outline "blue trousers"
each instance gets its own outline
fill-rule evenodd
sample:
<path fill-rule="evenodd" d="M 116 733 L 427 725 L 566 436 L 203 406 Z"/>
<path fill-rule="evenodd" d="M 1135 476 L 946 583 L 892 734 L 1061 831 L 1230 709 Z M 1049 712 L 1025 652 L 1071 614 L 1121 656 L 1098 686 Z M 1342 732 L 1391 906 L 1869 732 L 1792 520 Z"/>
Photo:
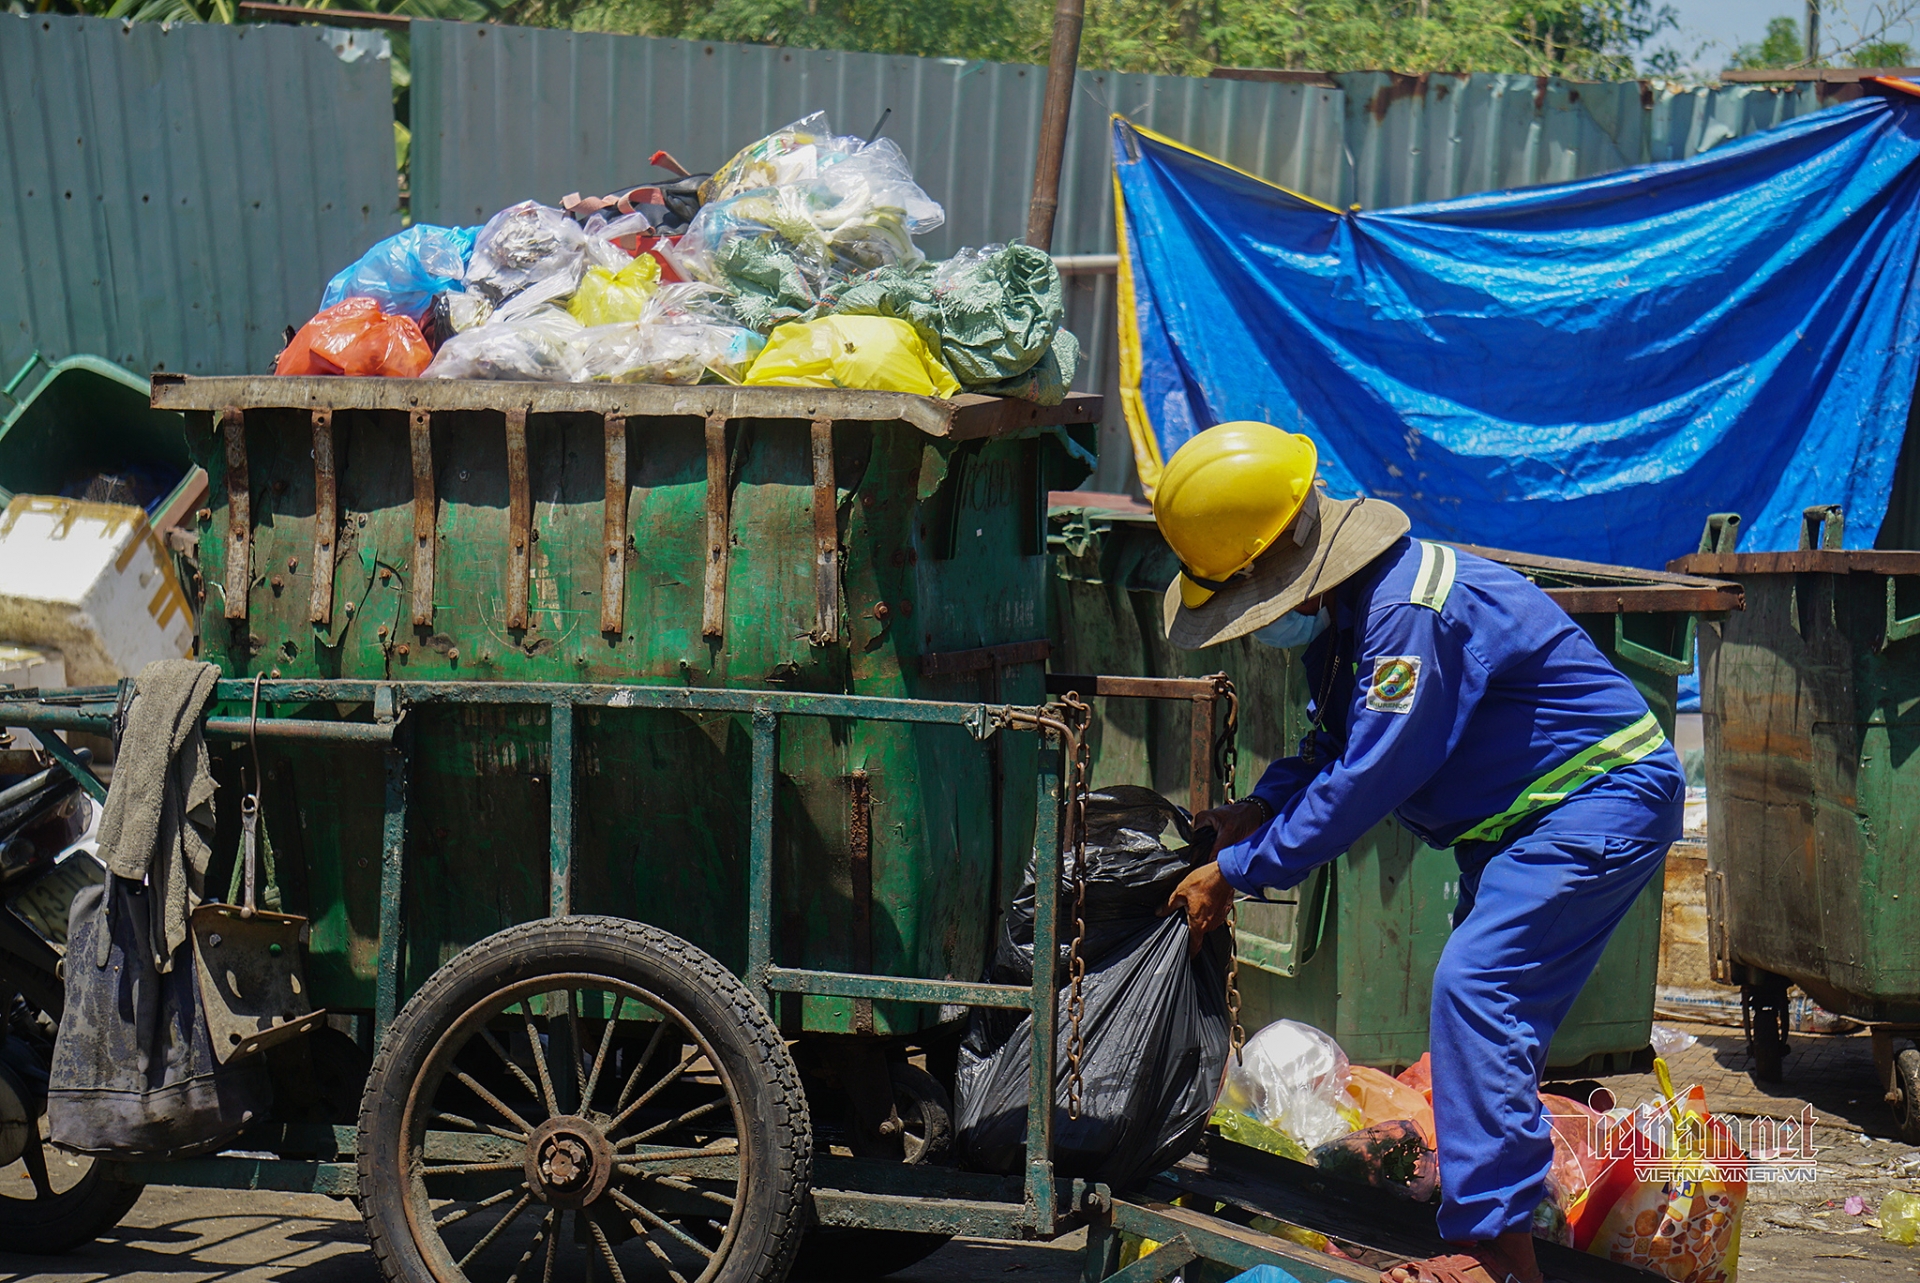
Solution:
<path fill-rule="evenodd" d="M 1551 1040 L 1600 958 L 1607 941 L 1649 880 L 1659 871 L 1670 843 L 1579 833 L 1578 804 L 1570 804 L 1514 840 L 1472 852 L 1462 849 L 1462 881 L 1453 934 L 1444 948 L 1433 984 L 1431 1019 L 1433 1094 L 1443 1194 L 1437 1228 L 1450 1241 L 1482 1240 L 1530 1225 L 1533 1211 L 1544 1198 L 1553 1152 L 1551 1131 L 1537 1094 Z"/>

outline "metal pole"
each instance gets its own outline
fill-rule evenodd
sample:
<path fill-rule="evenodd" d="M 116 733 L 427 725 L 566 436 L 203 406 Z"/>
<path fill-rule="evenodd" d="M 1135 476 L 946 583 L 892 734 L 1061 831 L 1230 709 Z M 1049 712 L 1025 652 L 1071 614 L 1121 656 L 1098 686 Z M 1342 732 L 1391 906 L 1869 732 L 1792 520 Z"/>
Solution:
<path fill-rule="evenodd" d="M 1819 64 L 1820 20 L 1820 0 L 1806 0 L 1805 17 L 1805 49 L 1806 65 L 1816 68 Z"/>
<path fill-rule="evenodd" d="M 1051 251 L 1068 122 L 1084 16 L 1084 0 L 1056 0 L 1044 108 L 1026 238 L 1028 245 Z"/>

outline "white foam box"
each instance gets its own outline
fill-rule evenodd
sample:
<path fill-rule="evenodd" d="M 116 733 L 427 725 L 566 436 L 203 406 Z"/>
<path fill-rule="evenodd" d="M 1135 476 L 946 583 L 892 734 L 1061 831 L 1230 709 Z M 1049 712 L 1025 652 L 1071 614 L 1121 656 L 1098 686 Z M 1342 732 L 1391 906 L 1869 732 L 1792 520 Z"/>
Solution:
<path fill-rule="evenodd" d="M 60 652 L 67 685 L 104 685 L 136 674 L 151 661 L 189 656 L 194 642 L 194 620 L 170 556 L 139 507 L 44 496 L 16 495 L 0 518 L 0 637 L 17 646 Z"/>

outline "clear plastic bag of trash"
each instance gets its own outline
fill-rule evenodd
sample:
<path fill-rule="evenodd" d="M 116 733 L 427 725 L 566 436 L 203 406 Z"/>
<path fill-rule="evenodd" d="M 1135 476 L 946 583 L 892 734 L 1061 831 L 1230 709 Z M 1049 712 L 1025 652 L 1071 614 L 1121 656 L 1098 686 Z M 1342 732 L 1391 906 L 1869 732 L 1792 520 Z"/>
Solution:
<path fill-rule="evenodd" d="M 1353 1131 L 1358 1117 L 1347 1091 L 1350 1078 L 1348 1058 L 1333 1038 L 1310 1025 L 1285 1019 L 1267 1025 L 1245 1043 L 1242 1055 L 1229 1065 L 1220 1103 L 1283 1132 L 1310 1149 Z"/>
<path fill-rule="evenodd" d="M 689 321 L 674 324 L 638 322 L 618 323 L 589 328 L 576 339 L 584 379 L 603 382 L 695 385 L 709 372 L 726 382 L 737 383 L 764 343 L 762 336 L 744 328 Z"/>
<path fill-rule="evenodd" d="M 1650 1043 L 1656 1055 L 1669 1059 L 1699 1042 L 1697 1036 L 1669 1026 L 1654 1024 L 1651 1028 Z"/>
<path fill-rule="evenodd" d="M 557 275 L 569 276 L 577 284 L 587 250 L 587 235 L 580 225 L 563 211 L 528 200 L 498 211 L 481 230 L 476 239 L 465 277 L 468 289 L 480 293 L 498 305 Z"/>
<path fill-rule="evenodd" d="M 479 228 L 452 228 L 418 223 L 373 245 L 360 259 L 334 276 L 325 289 L 320 307 L 323 311 L 352 296 L 376 300 L 388 315 L 405 316 L 419 324 L 426 321 L 436 295 L 463 290 L 468 257 L 472 254 Z"/>
<path fill-rule="evenodd" d="M 703 205 L 721 201 L 749 189 L 812 181 L 823 170 L 864 145 L 858 137 L 834 135 L 825 112 L 816 112 L 776 130 L 739 151 L 698 188 Z"/>
<path fill-rule="evenodd" d="M 456 334 L 444 343 L 422 377 L 555 382 L 579 381 L 583 376 L 582 356 L 576 342 L 586 328 L 562 309 L 550 305 L 527 315 L 502 320 L 498 314 L 484 325 Z"/>

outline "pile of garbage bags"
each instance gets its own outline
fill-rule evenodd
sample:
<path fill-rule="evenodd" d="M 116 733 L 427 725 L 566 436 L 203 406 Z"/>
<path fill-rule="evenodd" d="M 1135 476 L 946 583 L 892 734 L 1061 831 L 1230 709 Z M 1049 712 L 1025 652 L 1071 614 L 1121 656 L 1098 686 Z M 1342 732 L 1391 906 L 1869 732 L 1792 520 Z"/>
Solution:
<path fill-rule="evenodd" d="M 527 200 L 500 211 L 481 227 L 413 226 L 381 242 L 329 281 L 318 314 L 293 336 L 275 364 L 278 374 L 862 388 L 942 396 L 968 391 L 1060 404 L 1078 365 L 1078 342 L 1066 328 L 1060 274 L 1046 252 L 1019 243 L 964 250 L 944 262 L 929 263 L 913 239 L 942 225 L 945 211 L 916 184 L 905 156 L 891 140 L 836 135 L 818 112 L 751 144 L 713 173 L 603 198 L 568 197 L 566 210 Z"/>
<path fill-rule="evenodd" d="M 1709 1114 L 1701 1087 L 1675 1092 L 1663 1060 L 1655 1060 L 1663 1100 L 1603 1110 L 1561 1095 L 1541 1094 L 1555 1149 L 1547 1195 L 1534 1214 L 1534 1236 L 1658 1273 L 1676 1283 L 1732 1283 L 1736 1271 L 1747 1157 L 1727 1124 Z M 1334 1038 L 1308 1025 L 1285 1019 L 1261 1029 L 1229 1064 L 1211 1123 L 1222 1136 L 1418 1202 L 1437 1198 L 1441 1191 L 1429 1056 L 1396 1076 L 1350 1062 Z"/>

